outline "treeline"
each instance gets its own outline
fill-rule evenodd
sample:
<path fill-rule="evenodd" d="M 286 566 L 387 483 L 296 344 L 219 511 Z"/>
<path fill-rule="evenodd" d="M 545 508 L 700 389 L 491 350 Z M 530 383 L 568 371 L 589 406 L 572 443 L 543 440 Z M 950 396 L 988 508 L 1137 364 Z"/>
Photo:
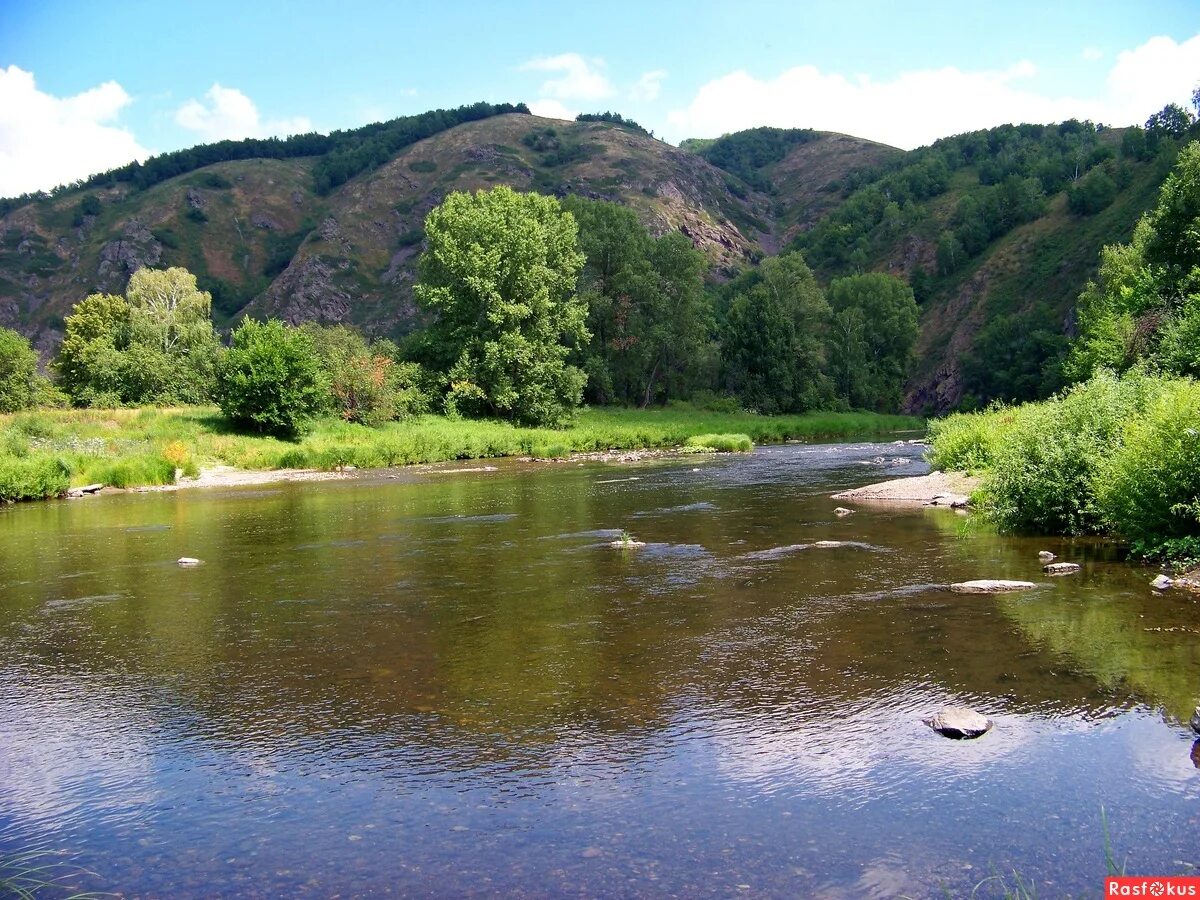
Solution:
<path fill-rule="evenodd" d="M 608 111 L 593 113 L 582 113 L 577 115 L 575 121 L 580 122 L 603 122 L 613 124 L 651 138 L 655 137 L 653 131 L 648 130 L 632 119 L 624 117 L 619 113 Z"/>
<path fill-rule="evenodd" d="M 225 140 L 150 157 L 143 163 L 135 162 L 49 191 L 31 193 L 8 199 L 0 199 L 0 215 L 43 198 L 81 189 L 105 187 L 123 183 L 140 190 L 214 163 L 251 159 L 278 159 L 321 156 L 314 170 L 314 186 L 318 193 L 325 193 L 357 175 L 382 165 L 402 149 L 421 140 L 464 123 L 510 113 L 530 113 L 526 104 L 492 104 L 480 102 L 451 109 L 439 109 L 352 129 L 334 131 L 327 134 L 309 133 L 280 138 Z"/>

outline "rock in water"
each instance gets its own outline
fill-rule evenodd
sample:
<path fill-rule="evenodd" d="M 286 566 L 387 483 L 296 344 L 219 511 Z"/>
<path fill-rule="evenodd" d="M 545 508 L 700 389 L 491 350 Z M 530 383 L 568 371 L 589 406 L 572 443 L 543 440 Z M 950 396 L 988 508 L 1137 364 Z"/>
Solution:
<path fill-rule="evenodd" d="M 951 584 L 950 591 L 958 593 L 976 593 L 987 594 L 1020 591 L 1033 589 L 1037 586 L 1033 582 L 1002 580 L 996 580 L 984 579 Z"/>
<path fill-rule="evenodd" d="M 837 507 L 834 511 L 837 516 L 842 517 L 853 514 L 855 512 L 854 510 L 842 507 Z"/>
<path fill-rule="evenodd" d="M 1063 562 L 1061 563 L 1053 563 L 1043 566 L 1043 572 L 1048 575 L 1057 576 L 1072 574 L 1080 571 L 1080 564 Z"/>
<path fill-rule="evenodd" d="M 1200 734 L 1200 706 L 1197 706 L 1190 720 L 1190 724 L 1192 728 L 1196 733 Z"/>
<path fill-rule="evenodd" d="M 1054 553 L 1047 551 L 1039 551 L 1038 556 L 1039 560 L 1044 563 L 1052 562 L 1057 557 Z"/>
<path fill-rule="evenodd" d="M 1172 586 L 1173 582 L 1170 578 L 1160 573 L 1151 583 L 1151 587 L 1157 590 L 1164 590 Z"/>
<path fill-rule="evenodd" d="M 182 557 L 177 560 L 177 564 L 181 567 L 195 567 L 201 565 L 201 560 L 196 558 L 188 557 Z"/>
<path fill-rule="evenodd" d="M 971 739 L 980 737 L 993 727 L 994 722 L 972 709 L 959 707 L 946 707 L 932 717 L 922 720 L 925 724 L 946 737 L 958 739 Z"/>

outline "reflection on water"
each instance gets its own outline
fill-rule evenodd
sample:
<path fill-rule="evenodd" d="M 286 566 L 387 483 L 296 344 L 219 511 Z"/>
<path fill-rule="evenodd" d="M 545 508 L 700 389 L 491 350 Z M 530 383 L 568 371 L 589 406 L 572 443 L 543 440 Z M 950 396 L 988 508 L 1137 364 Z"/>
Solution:
<path fill-rule="evenodd" d="M 748 458 L 687 459 L 631 465 L 496 466 L 496 470 L 30 505 L 0 512 L 0 853 L 36 845 L 66 849 L 97 876 L 81 885 L 152 896 L 345 896 L 398 893 L 938 896 L 965 893 L 993 872 L 1017 869 L 1046 895 L 1097 893 L 1104 871 L 1100 804 L 1132 872 L 1178 873 L 1200 863 L 1200 781 L 1185 720 L 1200 694 L 1200 622 L 1193 599 L 1149 592 L 1146 573 L 1124 566 L 1106 544 L 1000 538 L 950 510 L 866 509 L 839 520 L 829 492 L 924 469 L 908 446 L 862 445 L 764 447 Z M 944 741 L 920 721 L 946 702 L 972 704 L 998 724 L 980 741 Z M 1038 580 L 1038 591 L 1000 597 L 953 595 L 942 586 L 975 576 Z M 1037 550 L 1085 563 L 1080 577 L 1042 579 Z M 647 544 L 633 551 L 609 546 L 624 529 Z M 206 560 L 195 570 L 174 565 L 185 554 Z"/>

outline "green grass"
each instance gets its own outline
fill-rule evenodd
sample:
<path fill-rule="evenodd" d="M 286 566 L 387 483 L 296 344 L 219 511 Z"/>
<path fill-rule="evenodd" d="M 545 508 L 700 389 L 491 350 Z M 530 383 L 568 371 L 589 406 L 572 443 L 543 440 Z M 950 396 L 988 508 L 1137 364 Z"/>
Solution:
<path fill-rule="evenodd" d="M 66 900 L 89 900 L 117 895 L 103 893 L 74 891 L 68 883 L 82 874 L 94 875 L 62 860 L 59 853 L 46 850 L 35 850 L 12 855 L 0 855 L 0 897 L 16 900 L 36 900 L 41 897 L 54 897 Z"/>
<path fill-rule="evenodd" d="M 100 483 L 124 487 L 172 483 L 176 468 L 194 474 L 199 468 L 224 465 L 251 470 L 290 468 L 374 468 L 451 460 L 511 456 L 562 457 L 574 452 L 698 446 L 722 450 L 750 450 L 753 444 L 887 434 L 924 427 L 921 419 L 867 413 L 821 413 L 771 417 L 742 412 L 714 412 L 683 406 L 649 410 L 602 408 L 580 410 L 571 426 L 561 429 L 520 428 L 502 421 L 454 419 L 430 415 L 373 428 L 329 418 L 318 422 L 309 434 L 295 442 L 234 431 L 214 408 L 79 410 L 46 409 L 0 417 L 0 500 L 30 499 L 61 493 L 67 485 L 50 479 L 41 491 L 34 475 L 60 465 L 73 485 Z M 26 486 L 5 495 L 3 473 L 11 471 L 10 482 Z"/>

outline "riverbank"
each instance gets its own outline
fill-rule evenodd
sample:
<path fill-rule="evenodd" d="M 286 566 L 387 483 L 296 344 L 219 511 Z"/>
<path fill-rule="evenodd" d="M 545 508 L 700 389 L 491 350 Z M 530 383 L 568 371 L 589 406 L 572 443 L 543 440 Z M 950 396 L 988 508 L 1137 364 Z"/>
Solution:
<path fill-rule="evenodd" d="M 941 505 L 961 508 L 967 506 L 971 495 L 981 486 L 982 480 L 962 472 L 949 472 L 935 471 L 927 475 L 902 478 L 874 484 L 834 494 L 831 499 L 849 502 L 866 502 L 909 506 L 916 505 Z"/>
<path fill-rule="evenodd" d="M 62 495 L 71 486 L 100 484 L 120 488 L 173 485 L 218 469 L 265 473 L 283 470 L 314 470 L 321 473 L 447 461 L 515 456 L 558 458 L 578 453 L 676 448 L 699 436 L 743 435 L 756 443 L 887 435 L 924 427 L 918 418 L 867 413 L 815 413 L 787 416 L 763 416 L 742 412 L 715 412 L 686 407 L 645 410 L 582 408 L 571 425 L 562 429 L 521 428 L 505 422 L 456 419 L 429 415 L 373 428 L 331 419 L 320 420 L 308 434 L 296 441 L 234 431 L 214 407 L 73 410 L 51 409 L 0 416 L 0 500 L 22 500 Z"/>

